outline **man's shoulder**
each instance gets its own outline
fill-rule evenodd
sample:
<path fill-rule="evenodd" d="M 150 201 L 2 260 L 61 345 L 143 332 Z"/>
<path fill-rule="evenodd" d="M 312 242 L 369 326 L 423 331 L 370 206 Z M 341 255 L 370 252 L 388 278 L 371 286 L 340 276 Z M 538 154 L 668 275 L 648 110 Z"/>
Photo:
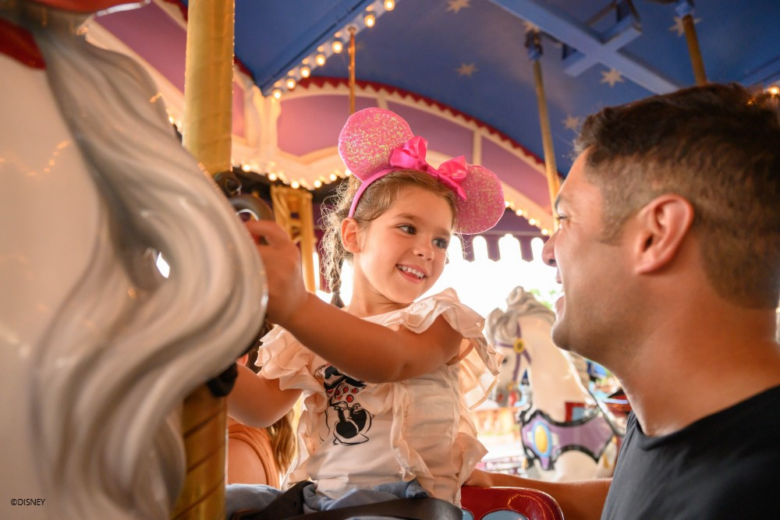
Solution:
<path fill-rule="evenodd" d="M 780 509 L 780 495 L 777 491 L 777 477 L 780 466 L 780 414 L 774 413 L 780 403 L 780 386 L 760 393 L 740 403 L 705 418 L 676 433 L 661 437 L 648 437 L 643 435 L 635 417 L 630 416 L 625 440 L 618 461 L 618 466 L 605 507 L 605 519 L 670 517 L 677 518 L 772 518 Z"/>

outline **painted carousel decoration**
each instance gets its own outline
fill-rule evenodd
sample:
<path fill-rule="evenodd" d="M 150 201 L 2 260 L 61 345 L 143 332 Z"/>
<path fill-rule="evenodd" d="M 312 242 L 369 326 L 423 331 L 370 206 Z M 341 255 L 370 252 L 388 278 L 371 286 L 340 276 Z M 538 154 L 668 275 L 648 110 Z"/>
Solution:
<path fill-rule="evenodd" d="M 231 365 L 253 340 L 263 320 L 265 283 L 261 263 L 234 210 L 182 146 L 170 124 L 157 88 L 145 70 L 123 55 L 98 48 L 86 42 L 82 25 L 91 13 L 121 3 L 113 0 L 44 2 L 0 2 L 0 174 L 5 184 L 0 192 L 0 216 L 4 223 L 0 251 L 0 288 L 0 371 L 4 449 L 0 451 L 0 486 L 9 498 L 46 500 L 43 507 L 25 508 L 26 518 L 168 518 L 184 483 L 185 463 L 179 408 L 186 395 Z M 0 517 L 11 518 L 19 514 L 6 499 L 0 507 Z M 163 277 L 154 261 L 162 253 L 171 270 Z"/>
<path fill-rule="evenodd" d="M 580 376 L 571 358 L 552 343 L 550 331 L 555 318 L 554 313 L 521 287 L 516 287 L 507 298 L 507 312 L 497 309 L 488 316 L 486 328 L 488 340 L 501 349 L 505 356 L 497 386 L 505 403 L 511 402 L 511 394 L 518 391 L 518 384 L 524 372 L 528 370 L 530 387 L 530 403 L 517 414 L 525 456 L 533 465 L 528 472 L 530 476 L 546 480 L 577 480 L 611 475 L 616 457 L 616 434 L 611 424 L 583 384 Z"/>

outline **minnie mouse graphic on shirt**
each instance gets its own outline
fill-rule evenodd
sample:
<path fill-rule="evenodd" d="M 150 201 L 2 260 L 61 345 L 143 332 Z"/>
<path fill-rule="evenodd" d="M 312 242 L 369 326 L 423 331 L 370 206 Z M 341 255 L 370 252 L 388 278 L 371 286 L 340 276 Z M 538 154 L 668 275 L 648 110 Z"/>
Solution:
<path fill-rule="evenodd" d="M 335 415 L 326 411 L 326 421 L 328 428 L 334 435 L 334 444 L 353 445 L 364 443 L 370 439 L 365 434 L 371 429 L 372 415 L 362 408 L 356 398 L 359 393 L 366 385 L 362 382 L 340 373 L 337 368 L 331 365 L 324 365 L 315 370 L 315 377 L 323 380 L 323 385 L 327 395 L 329 407 L 335 411 Z"/>

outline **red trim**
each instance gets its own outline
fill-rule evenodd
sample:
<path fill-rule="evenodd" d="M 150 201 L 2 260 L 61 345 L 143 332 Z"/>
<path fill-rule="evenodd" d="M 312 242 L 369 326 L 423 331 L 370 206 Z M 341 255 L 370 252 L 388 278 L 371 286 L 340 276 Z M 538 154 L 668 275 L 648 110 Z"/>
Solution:
<path fill-rule="evenodd" d="M 485 488 L 464 486 L 461 490 L 461 507 L 466 511 L 471 512 L 475 520 L 480 520 L 491 513 L 499 511 L 507 511 L 521 514 L 525 518 L 537 520 L 564 520 L 563 514 L 556 500 L 546 493 L 534 489 L 502 487 Z"/>
<path fill-rule="evenodd" d="M 164 1 L 177 7 L 178 7 L 181 14 L 185 21 L 188 21 L 188 7 L 180 0 L 164 0 Z M 253 75 L 247 66 L 236 57 L 234 51 L 233 58 L 233 62 L 240 71 L 248 77 L 253 78 Z"/>
<path fill-rule="evenodd" d="M 520 150 L 525 154 L 533 158 L 539 165 L 544 166 L 544 161 L 534 153 L 505 134 L 483 122 L 469 115 L 433 99 L 389 85 L 375 82 L 360 80 L 356 80 L 356 84 L 359 88 L 364 89 L 370 87 L 377 91 L 382 90 L 390 94 L 396 94 L 404 98 L 410 98 L 417 102 L 422 102 L 429 106 L 437 107 L 439 110 L 450 112 L 452 115 L 461 117 L 505 141 L 515 148 Z M 309 84 L 321 87 L 328 85 L 335 87 L 344 86 L 348 86 L 348 79 L 342 78 L 312 76 L 312 77 L 301 79 L 298 84 L 300 88 L 308 88 Z"/>
<path fill-rule="evenodd" d="M 14 59 L 31 68 L 44 69 L 46 66 L 45 61 L 31 33 L 25 29 L 0 18 L 0 53 L 5 54 Z"/>

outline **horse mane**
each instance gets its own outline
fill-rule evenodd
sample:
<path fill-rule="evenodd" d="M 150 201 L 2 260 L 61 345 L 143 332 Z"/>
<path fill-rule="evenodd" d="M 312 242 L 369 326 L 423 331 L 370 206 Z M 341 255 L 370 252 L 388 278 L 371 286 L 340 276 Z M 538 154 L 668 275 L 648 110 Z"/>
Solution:
<path fill-rule="evenodd" d="M 82 154 L 101 201 L 96 237 L 89 261 L 32 353 L 31 387 L 25 398 L 37 448 L 34 462 L 47 498 L 51 497 L 61 518 L 167 518 L 183 484 L 185 469 L 183 445 L 176 412 L 185 395 L 232 364 L 254 338 L 261 325 L 265 302 L 262 266 L 248 236 L 226 200 L 180 144 L 170 124 L 155 84 L 145 71 L 129 57 L 95 47 L 69 28 L 82 22 L 84 17 L 49 9 L 48 27 L 29 26 L 46 61 L 46 72 L 53 94 Z M 169 278 L 163 278 L 155 267 L 155 255 L 162 252 L 171 269 Z"/>
<path fill-rule="evenodd" d="M 508 306 L 506 311 L 496 308 L 488 315 L 486 323 L 486 334 L 491 344 L 504 343 L 511 345 L 517 336 L 517 321 L 521 316 L 536 315 L 544 318 L 552 325 L 555 319 L 555 314 L 520 285 L 512 290 L 506 301 Z"/>

